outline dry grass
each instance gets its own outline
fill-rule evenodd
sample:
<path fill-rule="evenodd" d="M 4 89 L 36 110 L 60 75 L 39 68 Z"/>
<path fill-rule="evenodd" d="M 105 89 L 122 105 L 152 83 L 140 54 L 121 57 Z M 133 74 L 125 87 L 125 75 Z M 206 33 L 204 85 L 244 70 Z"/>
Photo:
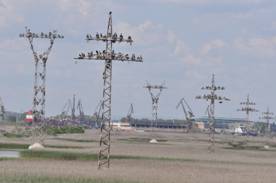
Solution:
<path fill-rule="evenodd" d="M 85 159 L 85 161 L 77 158 L 71 161 L 56 159 L 32 159 L 34 158 L 12 160 L 6 159 L 0 161 L 0 177 L 9 177 L 14 175 L 21 176 L 27 175 L 33 177 L 41 176 L 65 178 L 67 177 L 89 179 L 94 179 L 111 181 L 115 179 L 120 181 L 160 183 L 197 183 L 201 182 L 208 183 L 226 183 L 237 182 L 241 183 L 254 182 L 273 182 L 276 178 L 276 154 L 274 146 L 267 150 L 245 149 L 241 150 L 237 149 L 228 149 L 230 141 L 248 141 L 247 146 L 256 146 L 261 147 L 267 144 L 273 146 L 276 144 L 276 140 L 272 139 L 257 137 L 244 137 L 220 136 L 216 139 L 219 141 L 213 154 L 207 151 L 208 144 L 207 135 L 201 134 L 188 134 L 163 132 L 150 133 L 122 132 L 112 136 L 112 154 L 118 156 L 111 161 L 111 168 L 107 170 L 98 171 L 96 159 Z M 60 139 L 50 138 L 45 142 L 51 147 L 46 150 L 79 154 L 96 154 L 98 150 L 98 132 L 91 130 L 82 135 L 61 135 Z M 26 144 L 30 143 L 30 139 L 11 139 L 12 143 Z M 146 139 L 151 138 L 162 139 L 161 144 L 149 144 Z M 52 148 L 61 145 L 65 146 L 69 148 Z M 0 137 L 0 142 L 5 140 Z M 82 147 L 77 149 L 73 147 Z"/>

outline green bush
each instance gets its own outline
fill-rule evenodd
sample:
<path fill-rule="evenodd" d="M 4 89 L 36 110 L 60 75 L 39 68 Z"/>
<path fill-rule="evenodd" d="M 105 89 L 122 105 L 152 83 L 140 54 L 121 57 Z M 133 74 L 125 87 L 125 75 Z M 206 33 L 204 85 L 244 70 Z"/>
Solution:
<path fill-rule="evenodd" d="M 57 127 L 51 126 L 47 126 L 46 128 L 45 126 L 46 132 L 47 134 L 52 135 L 63 134 L 78 133 L 84 133 L 85 131 L 83 127 L 77 126 L 67 126 Z"/>

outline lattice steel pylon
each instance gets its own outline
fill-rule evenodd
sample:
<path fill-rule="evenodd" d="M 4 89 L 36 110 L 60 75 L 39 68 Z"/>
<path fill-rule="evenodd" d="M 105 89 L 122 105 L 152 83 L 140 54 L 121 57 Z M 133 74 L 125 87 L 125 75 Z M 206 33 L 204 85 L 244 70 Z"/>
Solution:
<path fill-rule="evenodd" d="M 266 135 L 270 135 L 271 131 L 271 127 L 270 120 L 274 119 L 274 113 L 270 112 L 270 110 L 268 106 L 267 109 L 265 112 L 262 112 L 262 116 L 261 119 L 265 120 L 266 124 L 266 131 L 264 131 L 268 134 Z"/>
<path fill-rule="evenodd" d="M 107 31 L 106 35 L 97 33 L 95 37 L 89 34 L 86 36 L 86 40 L 89 41 L 93 40 L 97 41 L 101 41 L 106 43 L 106 48 L 102 51 L 90 52 L 86 54 L 84 53 L 80 53 L 77 59 L 98 60 L 105 60 L 105 67 L 103 75 L 104 85 L 103 91 L 102 108 L 102 116 L 100 144 L 100 150 L 98 156 L 98 169 L 105 167 L 110 168 L 110 133 L 112 129 L 111 122 L 111 105 L 112 71 L 112 60 L 118 61 L 129 62 L 143 62 L 142 56 L 135 56 L 135 54 L 129 55 L 130 54 L 115 53 L 112 47 L 114 43 L 120 42 L 125 42 L 130 44 L 134 43 L 130 35 L 126 38 L 121 34 L 117 36 L 117 33 L 113 33 L 112 26 L 112 12 L 110 12 L 109 17 Z"/>
<path fill-rule="evenodd" d="M 210 146 L 207 148 L 211 151 L 214 151 L 215 139 L 215 135 L 214 137 L 215 131 L 215 101 L 217 101 L 220 103 L 222 103 L 224 101 L 229 101 L 231 100 L 225 97 L 221 96 L 220 96 L 216 94 L 216 91 L 226 89 L 222 86 L 216 86 L 215 83 L 215 76 L 213 73 L 212 78 L 211 84 L 210 86 L 208 85 L 204 87 L 200 88 L 203 90 L 209 90 L 210 92 L 210 93 L 202 95 L 203 96 L 196 96 L 196 99 L 202 99 L 208 101 L 206 102 L 210 102 L 207 108 L 208 117 L 209 135 Z"/>
<path fill-rule="evenodd" d="M 146 86 L 143 87 L 147 89 L 148 89 L 149 92 L 151 97 L 152 103 L 152 116 L 153 120 L 151 122 L 151 127 L 153 130 L 153 122 L 155 122 L 155 126 L 157 127 L 158 111 L 159 102 L 160 96 L 163 90 L 168 88 L 164 86 L 164 83 L 160 85 L 152 85 L 148 83 L 147 82 Z M 153 90 L 157 90 L 158 91 L 155 95 L 153 91 Z"/>
<path fill-rule="evenodd" d="M 46 65 L 48 58 L 53 46 L 55 39 L 60 39 L 64 38 L 64 36 L 59 34 L 55 31 L 47 33 L 42 32 L 38 34 L 36 33 L 32 33 L 29 28 L 25 27 L 26 28 L 26 32 L 19 35 L 20 37 L 28 39 L 32 53 L 33 53 L 35 64 L 34 85 L 33 107 L 32 108 L 33 116 L 33 121 L 34 123 L 43 122 L 43 121 L 45 117 L 45 106 L 46 84 Z M 50 45 L 47 50 L 40 54 L 38 54 L 34 47 L 33 40 L 36 39 L 40 39 L 49 39 L 50 41 Z"/>
<path fill-rule="evenodd" d="M 240 110 L 239 108 L 237 111 L 241 111 L 246 113 L 246 119 L 249 124 L 250 121 L 250 113 L 253 112 L 258 112 L 258 110 L 253 107 L 254 105 L 255 107 L 256 103 L 251 101 L 250 100 L 249 94 L 248 94 L 245 102 L 241 102 L 240 105 L 242 106 Z"/>

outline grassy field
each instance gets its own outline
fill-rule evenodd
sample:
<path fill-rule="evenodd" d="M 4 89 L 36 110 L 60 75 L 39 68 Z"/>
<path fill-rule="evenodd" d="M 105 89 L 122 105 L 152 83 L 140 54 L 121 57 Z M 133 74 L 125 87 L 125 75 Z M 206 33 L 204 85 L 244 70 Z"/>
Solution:
<path fill-rule="evenodd" d="M 208 145 L 208 136 L 204 134 L 195 134 L 173 133 L 169 131 L 159 132 L 117 132 L 112 135 L 112 145 L 111 150 L 112 156 L 110 169 L 97 170 L 97 157 L 99 132 L 94 130 L 88 130 L 83 134 L 76 134 L 60 135 L 53 137 L 48 137 L 45 142 L 45 150 L 39 151 L 27 151 L 27 145 L 32 143 L 32 138 L 14 138 L 0 137 L 0 149 L 16 149 L 21 152 L 21 158 L 17 159 L 4 158 L 0 159 L 0 182 L 61 182 L 77 182 L 106 183 L 121 182 L 130 183 L 135 182 L 140 183 L 194 183 L 205 182 L 209 183 L 256 182 L 275 182 L 276 176 L 276 139 L 261 137 L 237 137 L 225 135 L 216 135 L 216 141 L 215 152 L 211 153 L 207 151 Z M 152 138 L 158 139 L 160 143 L 154 144 L 147 143 Z"/>

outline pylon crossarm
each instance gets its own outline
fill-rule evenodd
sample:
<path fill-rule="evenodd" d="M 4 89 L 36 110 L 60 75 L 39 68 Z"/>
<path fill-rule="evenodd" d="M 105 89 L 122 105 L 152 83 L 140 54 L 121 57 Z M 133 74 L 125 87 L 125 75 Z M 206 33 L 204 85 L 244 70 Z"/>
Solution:
<path fill-rule="evenodd" d="M 84 53 L 80 53 L 78 57 L 73 59 L 84 60 L 104 60 L 102 61 L 108 60 L 123 61 L 139 62 L 143 62 L 143 60 L 142 56 L 137 56 L 136 58 L 135 54 L 129 54 L 115 53 L 111 54 L 103 52 L 99 52 L 93 53 L 94 52 L 90 52 L 86 54 Z"/>
<path fill-rule="evenodd" d="M 46 83 L 46 63 L 54 43 L 54 40 L 58 38 L 62 39 L 64 37 L 55 31 L 47 33 L 33 33 L 26 27 L 25 26 L 26 31 L 23 33 L 19 34 L 19 37 L 27 39 L 30 45 L 31 50 L 33 54 L 35 62 L 34 87 L 33 107 L 32 111 L 33 111 L 34 118 L 33 121 L 36 122 L 40 121 L 44 118 L 45 112 L 45 105 Z M 46 51 L 41 54 L 38 54 L 35 50 L 34 46 L 33 41 L 35 38 L 46 39 L 50 39 L 50 45 Z"/>
<path fill-rule="evenodd" d="M 86 39 L 86 41 L 94 41 L 92 40 L 99 41 L 107 42 L 108 41 L 114 43 L 118 42 L 119 43 L 125 42 L 126 43 L 132 44 L 133 42 L 132 38 L 131 37 L 131 36 L 126 37 L 128 38 L 124 38 L 123 34 L 117 35 L 117 33 L 112 34 L 114 35 L 109 35 L 97 34 L 94 36 L 90 35 L 92 34 L 87 34 Z"/>
<path fill-rule="evenodd" d="M 50 45 L 47 50 L 48 51 L 45 51 L 42 55 L 42 57 L 46 59 L 47 62 L 47 60 L 49 55 L 52 49 L 54 42 L 54 40 L 52 40 L 50 41 Z"/>

